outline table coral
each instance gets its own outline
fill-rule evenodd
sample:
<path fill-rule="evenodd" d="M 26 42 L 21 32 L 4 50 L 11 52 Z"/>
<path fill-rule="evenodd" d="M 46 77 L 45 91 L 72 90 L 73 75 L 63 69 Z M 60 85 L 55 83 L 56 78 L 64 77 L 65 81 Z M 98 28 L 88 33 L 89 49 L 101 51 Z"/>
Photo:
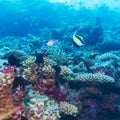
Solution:
<path fill-rule="evenodd" d="M 75 79 L 82 82 L 89 82 L 90 83 L 91 81 L 91 84 L 95 82 L 96 83 L 105 83 L 114 82 L 115 81 L 114 78 L 111 77 L 100 73 L 93 73 L 95 74 L 90 73 L 86 73 L 84 74 L 78 75 Z"/>

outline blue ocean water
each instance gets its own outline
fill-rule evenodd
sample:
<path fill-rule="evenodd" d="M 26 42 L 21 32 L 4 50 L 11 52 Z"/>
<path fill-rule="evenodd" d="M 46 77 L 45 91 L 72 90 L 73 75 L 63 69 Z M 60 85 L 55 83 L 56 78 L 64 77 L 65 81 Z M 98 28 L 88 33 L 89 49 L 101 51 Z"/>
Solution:
<path fill-rule="evenodd" d="M 32 1 L 26 0 L 1 0 L 0 3 L 0 29 L 0 37 L 3 37 L 7 35 L 12 35 L 23 36 L 29 34 L 29 33 L 34 34 L 38 34 L 38 30 L 43 28 L 46 27 L 52 28 L 53 27 L 62 27 L 64 23 L 65 24 L 72 25 L 79 24 L 83 22 L 90 22 L 88 21 L 94 22 L 97 17 L 100 17 L 103 23 L 106 23 L 114 25 L 115 24 L 119 24 L 119 16 L 120 18 L 119 11 L 119 0 L 117 1 L 113 0 L 109 1 L 106 0 L 106 2 L 102 1 L 94 0 L 96 1 L 86 1 L 86 2 L 77 0 L 79 1 L 66 0 L 62 2 L 56 0 L 56 2 L 47 0 L 30 0 Z"/>
<path fill-rule="evenodd" d="M 0 0 L 0 120 L 120 120 L 120 6 L 120 0 Z"/>

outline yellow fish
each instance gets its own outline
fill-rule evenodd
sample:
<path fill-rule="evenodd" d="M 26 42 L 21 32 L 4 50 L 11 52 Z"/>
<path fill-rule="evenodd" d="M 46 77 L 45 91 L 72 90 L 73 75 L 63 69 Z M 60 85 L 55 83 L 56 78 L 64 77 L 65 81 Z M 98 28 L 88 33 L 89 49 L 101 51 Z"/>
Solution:
<path fill-rule="evenodd" d="M 76 34 L 76 31 L 73 35 L 73 41 L 77 46 L 81 46 L 85 44 L 83 36 L 79 35 Z"/>

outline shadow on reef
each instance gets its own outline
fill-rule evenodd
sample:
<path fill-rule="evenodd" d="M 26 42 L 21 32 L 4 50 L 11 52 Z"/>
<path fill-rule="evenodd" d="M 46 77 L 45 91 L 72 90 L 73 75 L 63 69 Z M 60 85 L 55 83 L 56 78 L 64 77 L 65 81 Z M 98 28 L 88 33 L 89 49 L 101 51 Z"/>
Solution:
<path fill-rule="evenodd" d="M 61 118 L 58 120 L 76 120 L 76 117 L 75 117 L 71 115 L 69 115 L 61 114 Z"/>

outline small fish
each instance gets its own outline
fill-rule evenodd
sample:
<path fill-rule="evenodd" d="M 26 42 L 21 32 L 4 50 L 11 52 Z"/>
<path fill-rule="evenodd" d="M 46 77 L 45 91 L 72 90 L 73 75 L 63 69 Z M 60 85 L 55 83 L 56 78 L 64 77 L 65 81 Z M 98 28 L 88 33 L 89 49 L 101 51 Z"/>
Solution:
<path fill-rule="evenodd" d="M 53 46 L 56 42 L 57 44 L 58 40 L 50 40 L 46 42 L 47 47 L 48 46 Z"/>
<path fill-rule="evenodd" d="M 77 35 L 77 30 L 73 35 L 73 41 L 75 45 L 79 46 L 83 46 L 85 44 L 84 39 L 82 35 Z"/>

